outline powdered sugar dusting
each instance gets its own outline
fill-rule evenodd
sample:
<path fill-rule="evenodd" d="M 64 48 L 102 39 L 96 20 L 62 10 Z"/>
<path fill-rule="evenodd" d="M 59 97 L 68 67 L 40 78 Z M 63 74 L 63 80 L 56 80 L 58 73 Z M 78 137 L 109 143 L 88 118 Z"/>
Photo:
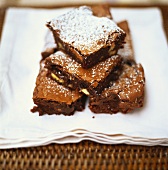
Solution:
<path fill-rule="evenodd" d="M 81 64 L 80 64 L 74 60 L 66 54 L 61 51 L 58 51 L 52 55 L 48 58 L 49 63 L 47 64 L 51 64 L 54 65 L 59 68 L 61 67 L 62 70 L 79 78 L 85 81 L 87 81 L 91 83 L 91 84 L 95 82 L 99 82 L 106 78 L 110 73 L 117 65 L 120 61 L 120 57 L 118 55 L 114 56 L 111 57 L 99 63 L 91 68 L 87 69 L 82 68 Z"/>
<path fill-rule="evenodd" d="M 142 96 L 144 91 L 144 87 L 145 81 L 143 67 L 142 68 L 141 64 L 138 64 L 131 66 L 125 64 L 122 73 L 117 81 L 113 82 L 113 85 L 108 88 L 107 87 L 104 91 L 104 93 L 113 92 L 117 94 L 121 101 L 122 100 L 126 101 L 128 100 L 132 102 L 135 102 L 136 98 L 140 97 Z"/>
<path fill-rule="evenodd" d="M 64 102 L 68 104 L 70 104 L 75 101 L 79 99 L 82 95 L 82 94 L 77 91 L 73 91 L 63 86 L 58 84 L 57 82 L 53 80 L 49 77 L 47 75 L 47 69 L 43 68 L 42 69 L 39 75 L 38 76 L 36 84 L 37 83 L 36 89 L 37 93 L 37 98 L 45 98 L 50 101 L 61 102 L 61 103 Z"/>
<path fill-rule="evenodd" d="M 98 51 L 99 49 L 103 47 L 110 46 L 112 41 L 114 41 L 113 35 L 114 31 L 119 33 L 124 32 L 111 20 L 105 17 L 97 17 L 92 15 L 92 12 L 90 8 L 85 6 L 81 6 L 83 7 L 76 8 L 63 15 L 59 16 L 58 18 L 54 19 L 50 22 L 50 26 L 59 33 L 60 39 L 61 39 L 65 42 L 71 45 L 76 49 L 82 53 L 83 55 L 90 54 L 94 51 Z"/>

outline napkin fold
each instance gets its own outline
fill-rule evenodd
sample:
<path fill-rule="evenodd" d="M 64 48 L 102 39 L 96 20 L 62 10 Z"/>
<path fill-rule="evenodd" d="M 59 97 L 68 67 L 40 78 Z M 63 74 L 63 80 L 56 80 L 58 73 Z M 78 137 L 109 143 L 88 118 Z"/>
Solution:
<path fill-rule="evenodd" d="M 45 145 L 52 143 L 76 143 L 85 140 L 89 140 L 106 144 L 119 144 L 123 143 L 127 144 L 144 145 L 152 146 L 155 145 L 163 145 L 168 146 L 168 99 L 167 94 L 168 80 L 167 76 L 168 68 L 168 48 L 165 34 L 163 30 L 161 13 L 158 8 L 135 9 L 124 9 L 116 8 L 111 10 L 113 17 L 117 22 L 125 19 L 128 21 L 132 35 L 136 61 L 140 62 L 144 66 L 146 80 L 145 99 L 144 107 L 131 113 L 125 114 L 120 113 L 111 115 L 105 114 L 95 114 L 90 111 L 88 107 L 82 112 L 75 112 L 74 116 L 50 115 L 38 116 L 38 113 L 31 113 L 30 110 L 34 105 L 32 98 L 35 82 L 39 69 L 39 62 L 41 58 L 40 54 L 43 47 L 45 34 L 47 30 L 45 26 L 46 21 L 66 12 L 71 8 L 64 8 L 51 10 L 24 8 L 8 8 L 6 15 L 0 47 L 0 102 L 0 149 L 21 147 L 25 147 Z"/>

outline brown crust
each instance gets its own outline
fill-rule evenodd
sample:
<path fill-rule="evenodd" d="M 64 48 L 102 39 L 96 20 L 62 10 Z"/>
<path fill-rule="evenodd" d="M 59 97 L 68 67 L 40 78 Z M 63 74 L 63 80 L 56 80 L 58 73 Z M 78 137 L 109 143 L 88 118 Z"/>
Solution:
<path fill-rule="evenodd" d="M 88 93 L 92 95 L 101 93 L 101 92 L 104 88 L 108 86 L 109 82 L 118 78 L 120 72 L 120 68 L 122 60 L 120 56 L 114 56 L 106 60 L 99 63 L 95 66 L 89 69 L 83 69 L 81 65 L 74 60 L 72 60 L 69 56 L 62 52 L 59 51 L 54 54 L 47 58 L 46 57 L 45 63 L 46 61 L 46 66 L 50 71 L 50 72 L 55 74 L 59 79 L 63 80 L 62 83 L 65 87 L 69 87 L 73 89 L 77 89 L 76 88 L 80 91 L 83 89 L 87 89 Z"/>
<path fill-rule="evenodd" d="M 85 107 L 85 101 L 86 97 L 84 97 L 84 96 L 80 98 L 74 102 L 70 105 L 68 105 L 68 104 L 55 101 L 51 101 L 46 99 L 35 98 L 34 96 L 34 100 L 33 98 L 35 104 L 37 105 L 35 106 L 31 110 L 33 113 L 38 111 L 40 116 L 46 114 L 50 115 L 54 114 L 58 115 L 62 114 L 66 116 L 68 116 L 73 115 L 75 111 L 83 111 Z"/>
<path fill-rule="evenodd" d="M 130 112 L 135 109 L 143 106 L 144 98 L 144 92 L 145 80 L 143 67 L 139 64 L 130 66 L 131 65 L 124 64 L 122 73 L 117 81 L 112 82 L 111 86 L 108 88 L 104 89 L 102 93 L 100 95 L 94 96 L 90 96 L 89 107 L 92 112 L 97 113 L 115 113 L 120 112 L 125 113 Z"/>
<path fill-rule="evenodd" d="M 34 112 L 38 111 L 39 113 L 39 115 L 49 114 L 57 114 L 72 115 L 77 109 L 77 111 L 81 111 L 85 108 L 85 104 L 86 96 L 82 94 L 77 91 L 74 91 L 67 89 L 61 85 L 60 85 L 55 81 L 49 78 L 47 75 L 48 70 L 43 67 L 42 66 L 38 76 L 37 75 L 36 84 L 33 94 L 33 100 L 36 105 L 31 111 Z"/>
<path fill-rule="evenodd" d="M 112 14 L 111 14 L 109 6 L 106 4 L 101 5 L 103 4 L 99 5 L 95 5 L 91 6 L 93 12 L 93 16 L 94 15 L 98 17 L 106 17 L 110 19 L 112 19 Z"/>
<path fill-rule="evenodd" d="M 126 35 L 125 32 L 121 31 L 114 32 L 109 34 L 109 38 L 106 43 L 106 45 L 105 45 L 98 50 L 92 51 L 92 53 L 86 54 L 82 54 L 82 53 L 79 49 L 74 47 L 73 44 L 67 43 L 63 41 L 60 37 L 60 30 L 55 30 L 52 25 L 49 21 L 46 25 L 52 32 L 55 39 L 56 45 L 57 43 L 58 50 L 63 50 L 63 51 L 74 59 L 81 64 L 82 67 L 86 69 L 89 68 L 93 67 L 95 65 L 99 62 L 108 58 L 112 56 L 110 55 L 115 55 L 120 47 L 122 46 L 124 40 Z M 113 47 L 111 51 L 110 53 L 109 51 L 112 45 Z M 107 13 L 101 14 L 106 16 L 106 14 Z M 109 15 L 109 11 L 108 13 L 107 15 Z M 96 12 L 95 15 L 97 15 Z"/>
<path fill-rule="evenodd" d="M 124 30 L 126 34 L 125 43 L 123 46 L 124 47 L 118 50 L 118 54 L 122 56 L 125 63 L 131 64 L 135 64 L 134 51 L 132 41 L 131 34 L 128 22 L 127 20 L 124 20 L 116 24 L 120 27 L 120 28 Z"/>

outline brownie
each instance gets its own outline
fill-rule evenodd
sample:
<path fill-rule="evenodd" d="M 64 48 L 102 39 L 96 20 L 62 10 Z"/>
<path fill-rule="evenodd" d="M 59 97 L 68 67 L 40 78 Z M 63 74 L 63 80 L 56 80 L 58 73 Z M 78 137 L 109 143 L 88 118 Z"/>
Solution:
<path fill-rule="evenodd" d="M 95 96 L 88 96 L 90 97 L 89 102 L 89 107 L 92 112 L 97 113 L 115 113 L 119 112 L 126 113 L 130 112 L 137 108 L 139 108 L 143 106 L 144 98 L 144 91 L 145 81 L 144 70 L 141 64 L 136 64 L 134 57 L 133 47 L 128 23 L 127 21 L 123 21 L 117 24 L 126 32 L 126 43 L 124 44 L 124 48 L 119 50 L 118 52 L 121 56 L 123 60 L 122 63 L 122 69 L 121 74 L 117 80 L 113 81 L 110 82 L 110 86 L 102 91 L 102 93 Z"/>
<path fill-rule="evenodd" d="M 102 17 L 94 16 L 91 8 L 86 6 L 82 6 L 78 8 L 75 8 L 64 14 L 50 21 L 46 24 L 48 28 L 52 31 L 58 48 L 58 50 L 62 50 L 74 59 L 79 63 L 80 63 L 83 68 L 89 68 L 95 66 L 99 62 L 108 58 L 117 53 L 118 50 L 122 45 L 126 35 L 124 31 L 118 27 L 114 21 L 106 17 Z"/>
<path fill-rule="evenodd" d="M 48 72 L 49 71 L 45 68 L 42 68 L 42 66 L 38 76 L 37 75 L 36 84 L 33 94 L 33 100 L 36 106 L 30 111 L 35 112 L 39 112 L 39 115 L 50 114 L 48 115 L 55 114 L 72 115 L 76 111 L 81 111 L 85 108 L 85 104 L 86 96 L 83 94 L 76 91 L 71 90 L 59 84 L 55 81 L 51 79 L 51 78 L 47 76 Z"/>
<path fill-rule="evenodd" d="M 131 64 L 135 64 L 134 53 L 133 47 L 132 43 L 131 34 L 128 22 L 127 20 L 124 20 L 116 24 L 118 25 L 118 26 L 124 30 L 126 34 L 125 43 L 123 46 L 123 48 L 121 48 L 118 50 L 118 54 L 122 56 L 125 63 L 126 62 Z"/>
<path fill-rule="evenodd" d="M 46 33 L 44 41 L 45 43 L 41 53 L 42 59 L 43 60 L 47 57 L 55 52 L 56 52 L 57 46 L 54 39 L 54 38 L 52 33 L 49 29 Z"/>
<path fill-rule="evenodd" d="M 41 53 L 42 57 L 42 61 L 44 59 L 55 52 L 56 52 L 57 48 L 57 46 L 54 39 L 52 32 L 49 30 L 48 29 L 45 37 L 45 43 Z M 112 19 L 112 16 L 109 8 L 108 5 L 95 5 L 91 7 L 93 12 L 93 15 L 100 17 L 106 17 L 110 19 Z"/>
<path fill-rule="evenodd" d="M 143 106 L 144 98 L 144 89 L 145 81 L 144 72 L 143 68 L 141 64 L 136 64 L 130 65 L 125 63 L 124 65 L 123 63 L 123 70 L 118 80 L 114 81 L 112 81 L 110 87 L 104 89 L 102 93 L 96 96 L 90 96 L 89 105 L 90 110 L 95 113 L 115 113 L 119 112 L 126 113 L 130 112 L 135 109 Z"/>
<path fill-rule="evenodd" d="M 102 5 L 95 5 L 91 6 L 91 11 L 92 9 L 93 15 L 94 15 L 98 17 L 106 17 L 110 19 L 112 19 L 112 14 L 111 14 L 109 6 L 105 4 L 100 4 Z"/>
<path fill-rule="evenodd" d="M 46 58 L 45 63 L 46 63 L 46 67 L 50 70 L 52 78 L 63 85 L 72 89 L 77 89 L 88 95 L 92 94 L 93 95 L 99 93 L 106 87 L 107 87 L 109 82 L 118 78 L 119 73 L 122 60 L 120 56 L 116 55 L 109 58 L 104 61 L 99 62 L 99 63 L 91 68 L 87 69 L 84 69 L 81 64 L 80 64 L 74 60 L 62 51 L 57 51 L 57 52 L 53 54 Z"/>

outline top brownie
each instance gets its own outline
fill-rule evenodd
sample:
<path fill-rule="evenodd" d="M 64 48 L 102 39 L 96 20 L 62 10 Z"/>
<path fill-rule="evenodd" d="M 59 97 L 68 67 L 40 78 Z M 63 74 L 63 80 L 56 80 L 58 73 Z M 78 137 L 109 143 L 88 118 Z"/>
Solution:
<path fill-rule="evenodd" d="M 68 54 L 74 59 L 81 64 L 83 68 L 89 68 L 95 65 L 99 62 L 117 53 L 118 49 L 121 47 L 126 35 L 124 31 L 116 25 L 116 23 L 112 20 L 106 17 L 100 17 L 94 16 L 93 12 L 91 8 L 86 6 L 81 6 L 70 11 L 48 22 L 47 21 L 47 25 L 53 33 L 58 49 L 63 51 Z"/>

